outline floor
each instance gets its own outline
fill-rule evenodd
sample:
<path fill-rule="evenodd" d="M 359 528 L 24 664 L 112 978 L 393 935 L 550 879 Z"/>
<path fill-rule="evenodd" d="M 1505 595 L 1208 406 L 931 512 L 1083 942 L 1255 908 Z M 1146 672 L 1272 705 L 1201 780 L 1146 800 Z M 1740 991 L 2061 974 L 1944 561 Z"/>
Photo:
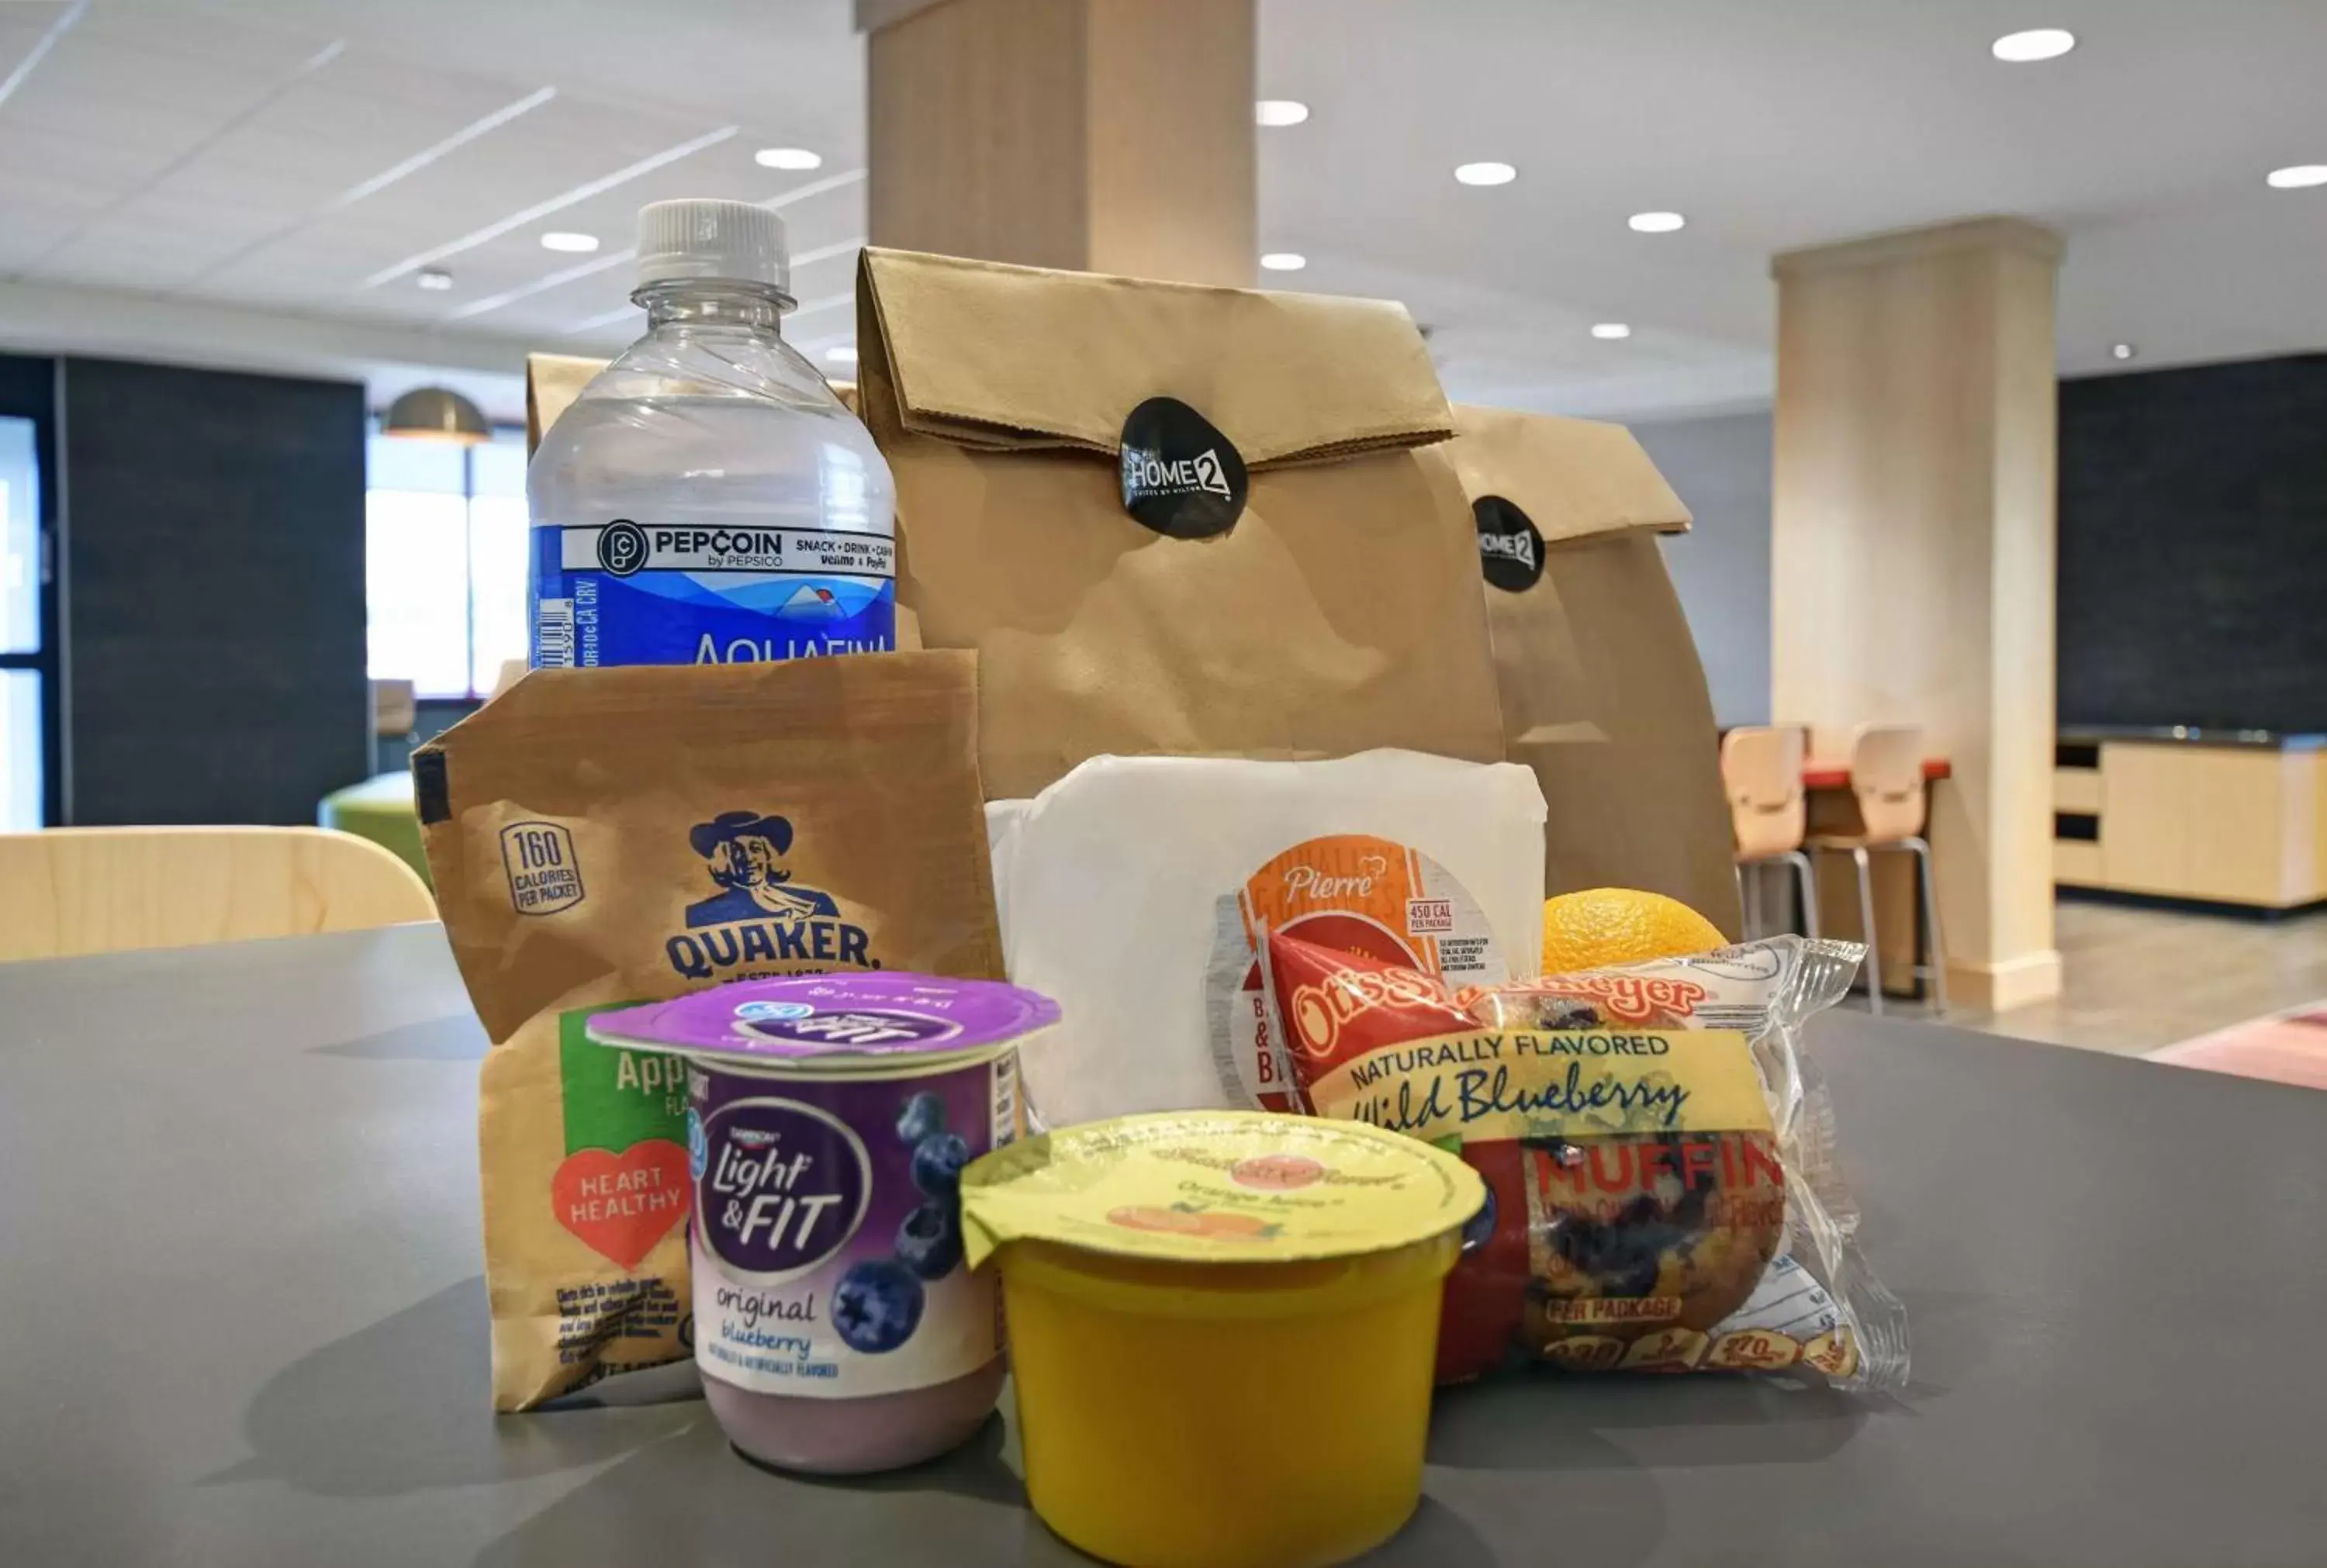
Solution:
<path fill-rule="evenodd" d="M 2052 1001 L 1999 1014 L 1953 1012 L 1947 1022 L 1986 1031 L 2121 1054 L 2139 1055 L 2262 1015 L 2327 999 L 2327 910 L 2273 922 L 2062 899 L 2056 908 L 2056 941 L 2063 959 L 2064 992 Z M 1919 1005 L 1892 1002 L 1885 1011 L 1903 1016 L 1929 1016 Z"/>

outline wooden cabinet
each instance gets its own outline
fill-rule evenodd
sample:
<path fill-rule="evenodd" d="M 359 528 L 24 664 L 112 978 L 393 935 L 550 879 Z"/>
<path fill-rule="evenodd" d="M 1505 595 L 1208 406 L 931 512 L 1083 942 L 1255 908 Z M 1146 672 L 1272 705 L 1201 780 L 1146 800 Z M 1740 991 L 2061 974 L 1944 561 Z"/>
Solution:
<path fill-rule="evenodd" d="M 2281 909 L 2327 900 L 2327 756 L 2317 751 L 2111 740 L 2098 746 L 2098 768 L 2064 768 L 2055 772 L 2056 877 L 2061 882 L 2150 895 Z M 2064 836 L 2070 823 L 2098 822 L 2098 836 L 2081 840 Z"/>
<path fill-rule="evenodd" d="M 2111 743 L 2101 750 L 2101 885 L 2126 891 L 2187 896 L 2190 837 L 2189 819 L 2196 804 L 2192 784 L 2195 752 L 2185 747 Z"/>

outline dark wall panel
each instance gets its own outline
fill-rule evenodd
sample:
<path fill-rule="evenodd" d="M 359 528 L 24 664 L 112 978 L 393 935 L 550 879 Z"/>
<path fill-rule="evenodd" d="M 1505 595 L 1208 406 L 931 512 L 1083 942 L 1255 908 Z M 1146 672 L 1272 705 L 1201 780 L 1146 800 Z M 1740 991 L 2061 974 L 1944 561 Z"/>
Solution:
<path fill-rule="evenodd" d="M 2064 381 L 2060 400 L 2059 720 L 2065 724 L 2194 724 L 2327 731 L 2327 354 Z"/>
<path fill-rule="evenodd" d="M 365 588 L 365 398 L 360 385 L 73 359 L 64 375 L 71 819 L 77 823 L 312 822 L 320 795 L 365 775 L 369 759 Z"/>

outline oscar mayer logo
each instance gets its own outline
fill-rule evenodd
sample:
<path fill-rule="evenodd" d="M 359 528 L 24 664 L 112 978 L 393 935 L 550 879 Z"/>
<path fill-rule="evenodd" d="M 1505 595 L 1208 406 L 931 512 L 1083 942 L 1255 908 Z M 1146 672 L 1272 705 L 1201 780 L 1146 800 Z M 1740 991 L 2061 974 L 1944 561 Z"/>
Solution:
<path fill-rule="evenodd" d="M 1561 976 L 1545 985 L 1545 994 L 1587 997 L 1599 1003 L 1603 1011 L 1623 1022 L 1639 1023 L 1660 1015 L 1680 1020 L 1693 1016 L 1696 1005 L 1710 994 L 1706 988 L 1691 981 L 1614 973 Z"/>

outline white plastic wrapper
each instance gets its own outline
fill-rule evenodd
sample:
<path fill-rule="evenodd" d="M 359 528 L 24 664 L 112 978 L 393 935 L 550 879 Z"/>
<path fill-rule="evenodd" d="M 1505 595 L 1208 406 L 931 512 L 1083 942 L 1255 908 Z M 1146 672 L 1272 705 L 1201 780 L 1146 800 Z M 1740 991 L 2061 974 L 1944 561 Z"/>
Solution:
<path fill-rule="evenodd" d="M 1291 1108 L 1289 1068 L 1263 1000 L 1256 938 L 1263 928 L 1290 931 L 1473 985 L 1534 975 L 1540 960 L 1545 803 L 1531 770 L 1383 749 L 1333 761 L 1294 762 L 1176 757 L 1093 758 L 1030 801 L 995 802 L 986 808 L 1006 961 L 1013 981 L 1057 999 L 1064 1020 L 1022 1063 L 1031 1108 L 1051 1126 L 1147 1110 L 1250 1106 Z"/>

